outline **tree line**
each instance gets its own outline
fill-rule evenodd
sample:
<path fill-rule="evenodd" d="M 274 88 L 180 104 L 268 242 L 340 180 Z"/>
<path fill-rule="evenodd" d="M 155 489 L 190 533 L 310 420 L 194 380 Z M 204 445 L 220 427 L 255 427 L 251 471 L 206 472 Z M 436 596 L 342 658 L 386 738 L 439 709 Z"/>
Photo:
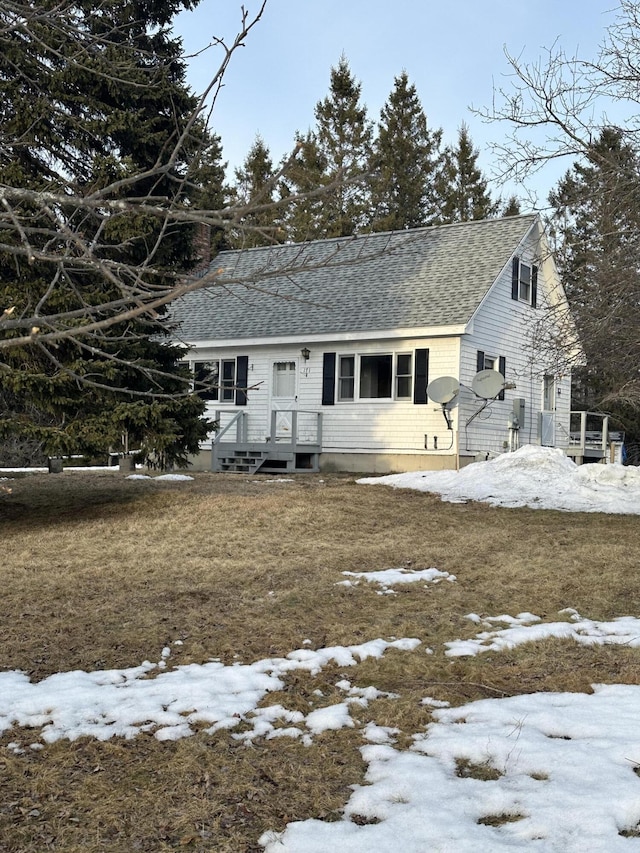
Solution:
<path fill-rule="evenodd" d="M 243 232 L 229 235 L 229 243 L 235 247 L 257 246 L 277 242 L 351 236 L 360 233 L 405 229 L 519 213 L 519 203 L 514 196 L 505 201 L 492 198 L 488 181 L 478 165 L 478 156 L 467 126 L 461 123 L 455 144 L 444 146 L 442 129 L 430 127 L 416 89 L 404 71 L 395 78 L 393 88 L 380 113 L 377 125 L 370 119 L 361 98 L 361 88 L 344 54 L 331 70 L 329 93 L 314 106 L 315 125 L 305 133 L 297 133 L 292 146 L 298 155 L 284 174 L 274 165 L 267 142 L 258 134 L 242 165 L 236 169 L 228 193 L 231 200 L 259 208 L 242 219 Z"/>
<path fill-rule="evenodd" d="M 375 124 L 368 116 L 360 88 L 344 56 L 331 71 L 328 95 L 315 105 L 315 127 L 295 137 L 291 156 L 274 166 L 267 144 L 258 136 L 229 183 L 225 173 L 222 142 L 207 118 L 207 105 L 219 89 L 237 48 L 244 44 L 267 8 L 264 0 L 251 18 L 244 10 L 236 38 L 228 43 L 213 39 L 221 59 L 206 90 L 197 95 L 188 88 L 183 46 L 171 29 L 174 16 L 197 0 L 0 0 L 0 463 L 25 463 L 49 454 L 98 453 L 127 446 L 159 465 L 181 464 L 207 431 L 202 405 L 183 362 L 184 348 L 176 345 L 166 305 L 191 288 L 216 284 L 216 266 L 196 280 L 188 273 L 222 247 L 242 247 L 407 228 L 518 213 L 518 200 L 493 198 L 466 125 L 460 126 L 455 144 L 443 145 L 443 130 L 430 127 L 414 85 L 400 72 Z M 593 102 L 602 96 L 634 107 L 640 81 L 640 23 L 637 3 L 622 0 L 617 23 L 609 29 L 600 58 L 581 65 L 559 53 L 532 68 L 512 60 L 514 88 L 487 118 L 508 123 L 515 133 L 501 145 L 505 176 L 520 179 L 547 160 L 569 155 L 575 162 L 551 194 L 549 216 L 563 278 L 587 356 L 587 366 L 579 372 L 578 405 L 614 412 L 625 425 L 636 425 L 640 408 L 640 273 L 637 246 L 640 231 L 638 122 L 633 108 L 626 124 L 593 120 Z M 526 134 L 549 127 L 547 148 Z"/>

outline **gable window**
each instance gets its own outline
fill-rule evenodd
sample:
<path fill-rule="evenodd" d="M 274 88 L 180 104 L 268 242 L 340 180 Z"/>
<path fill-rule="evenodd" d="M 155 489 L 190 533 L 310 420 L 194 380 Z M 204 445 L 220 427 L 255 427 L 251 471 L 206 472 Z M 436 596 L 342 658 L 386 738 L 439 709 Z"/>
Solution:
<path fill-rule="evenodd" d="M 528 303 L 530 303 L 531 297 L 531 267 L 527 264 L 521 262 L 519 266 L 519 299 Z"/>
<path fill-rule="evenodd" d="M 343 401 L 353 400 L 355 392 L 355 356 L 351 355 L 339 356 L 338 377 L 338 400 Z"/>
<path fill-rule="evenodd" d="M 219 360 L 211 361 L 197 361 L 192 364 L 192 369 L 194 377 L 194 390 L 201 399 L 208 401 L 213 400 L 218 400 L 219 396 Z"/>
<path fill-rule="evenodd" d="M 412 396 L 412 358 L 411 354 L 400 353 L 396 355 L 395 399 L 410 399 Z"/>
<path fill-rule="evenodd" d="M 512 299 L 527 303 L 536 308 L 537 300 L 537 283 L 538 267 L 532 264 L 523 262 L 520 258 L 514 256 L 512 264 Z"/>
<path fill-rule="evenodd" d="M 360 360 L 360 398 L 392 398 L 392 355 L 387 355 L 361 355 Z"/>

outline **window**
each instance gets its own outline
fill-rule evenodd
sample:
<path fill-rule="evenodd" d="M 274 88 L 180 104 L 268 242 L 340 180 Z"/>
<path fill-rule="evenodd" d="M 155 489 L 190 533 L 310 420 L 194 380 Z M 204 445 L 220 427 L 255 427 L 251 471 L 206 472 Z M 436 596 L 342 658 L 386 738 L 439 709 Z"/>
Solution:
<path fill-rule="evenodd" d="M 555 377 L 552 375 L 545 375 L 543 378 L 543 410 L 548 412 L 556 410 L 556 388 Z"/>
<path fill-rule="evenodd" d="M 351 355 L 339 356 L 338 377 L 338 400 L 353 400 L 355 391 L 355 356 Z"/>
<path fill-rule="evenodd" d="M 485 354 L 484 356 L 482 369 L 489 369 L 493 370 L 496 369 L 496 358 L 492 357 Z"/>
<path fill-rule="evenodd" d="M 512 288 L 511 293 L 512 299 L 525 302 L 535 308 L 537 303 L 537 286 L 538 266 L 523 262 L 520 258 L 514 257 L 512 263 Z"/>
<path fill-rule="evenodd" d="M 360 398 L 392 398 L 392 355 L 362 355 L 360 359 L 360 383 L 359 394 Z"/>
<path fill-rule="evenodd" d="M 213 361 L 204 361 L 194 362 L 192 367 L 194 378 L 194 390 L 202 400 L 218 400 L 219 394 L 219 362 L 215 360 Z"/>
<path fill-rule="evenodd" d="M 296 395 L 296 364 L 293 360 L 289 362 L 278 362 L 274 363 L 274 377 L 273 396 L 278 398 L 293 399 Z"/>
<path fill-rule="evenodd" d="M 410 399 L 412 396 L 412 358 L 411 354 L 396 354 L 396 399 Z"/>
<path fill-rule="evenodd" d="M 521 262 L 519 266 L 519 299 L 528 303 L 531 301 L 531 267 L 527 264 Z"/>
<path fill-rule="evenodd" d="M 236 364 L 235 359 L 227 359 L 221 361 L 222 386 L 221 393 L 221 400 L 224 402 L 235 402 Z"/>

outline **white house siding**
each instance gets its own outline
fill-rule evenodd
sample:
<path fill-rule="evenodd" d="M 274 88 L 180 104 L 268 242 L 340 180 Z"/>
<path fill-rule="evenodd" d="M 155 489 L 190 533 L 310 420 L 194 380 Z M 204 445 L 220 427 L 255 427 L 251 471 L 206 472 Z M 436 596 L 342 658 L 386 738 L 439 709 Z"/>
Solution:
<path fill-rule="evenodd" d="M 342 453 L 380 453 L 442 455 L 447 448 L 451 451 L 452 432 L 448 430 L 440 406 L 433 403 L 414 404 L 412 400 L 357 400 L 322 406 L 323 356 L 325 352 L 347 355 L 414 353 L 416 349 L 429 349 L 428 380 L 443 375 L 456 375 L 459 358 L 459 337 L 446 338 L 364 341 L 347 344 L 343 341 L 316 342 L 309 346 L 310 355 L 307 361 L 302 358 L 300 345 L 239 346 L 225 349 L 193 349 L 188 357 L 192 362 L 248 356 L 248 400 L 245 408 L 230 402 L 211 401 L 207 403 L 207 417 L 212 419 L 219 413 L 220 424 L 223 428 L 240 409 L 247 413 L 248 442 L 264 442 L 271 432 L 273 362 L 295 361 L 297 365 L 295 407 L 299 412 L 299 425 L 310 436 L 313 418 L 302 413 L 322 412 L 322 443 L 324 451 Z M 235 438 L 235 428 L 226 435 L 228 440 Z"/>
<path fill-rule="evenodd" d="M 525 417 L 518 434 L 519 444 L 540 443 L 539 428 L 539 415 L 543 406 L 543 375 L 554 371 L 545 362 L 545 356 L 532 350 L 529 339 L 533 325 L 541 316 L 547 296 L 548 284 L 545 278 L 545 262 L 539 263 L 537 308 L 511 298 L 511 264 L 509 263 L 487 296 L 473 320 L 471 333 L 463 337 L 461 348 L 461 381 L 466 388 L 461 391 L 459 407 L 460 451 L 473 453 L 492 454 L 504 452 L 509 446 L 509 418 L 513 411 L 514 400 L 521 398 L 525 400 Z M 506 382 L 515 384 L 515 389 L 506 389 L 504 401 L 495 400 L 465 428 L 465 423 L 483 404 L 468 388 L 477 369 L 477 350 L 497 359 L 502 355 L 506 360 Z M 556 377 L 555 406 L 555 444 L 566 445 L 569 425 L 570 391 L 570 376 Z M 537 263 L 531 243 L 518 253 L 526 263 Z"/>
<path fill-rule="evenodd" d="M 323 450 L 327 452 L 355 453 L 442 454 L 444 448 L 450 445 L 451 433 L 447 429 L 440 407 L 430 402 L 426 404 L 414 404 L 412 400 L 386 400 L 357 400 L 346 402 L 336 401 L 334 405 L 322 406 L 323 418 Z M 457 338 L 444 338 L 357 342 L 351 346 L 340 343 L 327 342 L 310 358 L 313 401 L 321 400 L 322 352 L 334 352 L 338 355 L 350 355 L 414 353 L 416 349 L 429 348 L 429 380 L 437 375 L 456 375 L 459 349 Z M 438 440 L 438 450 L 434 452 L 434 435 Z"/>

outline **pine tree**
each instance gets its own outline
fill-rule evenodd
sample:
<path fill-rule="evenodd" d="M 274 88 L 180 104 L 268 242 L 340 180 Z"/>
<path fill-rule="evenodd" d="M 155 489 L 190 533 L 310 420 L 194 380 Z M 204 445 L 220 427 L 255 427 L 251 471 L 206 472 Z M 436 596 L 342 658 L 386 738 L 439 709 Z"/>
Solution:
<path fill-rule="evenodd" d="M 394 88 L 381 111 L 377 136 L 374 142 L 371 163 L 372 206 L 373 214 L 371 227 L 375 231 L 398 230 L 430 224 L 435 216 L 435 187 L 437 170 L 440 166 L 440 146 L 442 130 L 428 130 L 427 120 L 414 85 L 410 83 L 404 71 L 394 82 Z"/>
<path fill-rule="evenodd" d="M 251 207 L 252 211 L 241 219 L 242 230 L 234 235 L 231 242 L 234 247 L 250 247 L 267 245 L 281 241 L 284 233 L 281 225 L 279 212 L 274 206 L 276 188 L 274 184 L 275 173 L 269 150 L 261 136 L 258 134 L 241 167 L 235 170 L 235 184 L 232 194 L 232 200 L 236 205 Z"/>
<path fill-rule="evenodd" d="M 130 445 L 162 464 L 185 460 L 205 431 L 202 401 L 186 392 L 189 377 L 179 362 L 184 350 L 166 342 L 170 330 L 160 308 L 156 318 L 118 319 L 124 291 L 134 295 L 139 283 L 149 289 L 183 273 L 193 265 L 193 225 L 165 227 L 162 218 L 140 209 L 107 216 L 104 210 L 60 205 L 49 213 L 42 203 L 23 201 L 18 212 L 27 226 L 5 235 L 0 246 L 0 343 L 20 335 L 12 319 L 30 315 L 37 305 L 47 331 L 46 317 L 64 313 L 68 330 L 98 316 L 113 323 L 93 334 L 65 337 L 46 347 L 34 328 L 30 345 L 4 350 L 0 365 L 0 439 L 18 434 L 38 443 L 45 453 L 99 452 L 119 443 L 122 433 L 129 433 Z M 13 3 L 11 26 L 0 27 L 0 185 L 28 190 L 82 194 L 112 200 L 135 198 L 188 200 L 191 162 L 206 143 L 202 128 L 195 124 L 176 157 L 171 154 L 197 104 L 186 86 L 179 39 L 172 37 L 169 26 L 174 13 L 192 3 L 170 0 L 106 0 L 98 9 L 86 0 L 68 5 L 47 0 L 40 8 Z M 47 251 L 53 230 L 62 249 L 54 262 Z M 28 263 L 12 247 L 29 242 L 32 258 Z M 11 14 L 1 7 L 3 25 Z"/>
<path fill-rule="evenodd" d="M 446 149 L 445 156 L 446 164 L 442 174 L 442 179 L 437 189 L 440 209 L 439 220 L 446 223 L 485 219 L 497 214 L 498 204 L 492 201 L 488 187 L 488 183 L 477 164 L 479 153 L 473 146 L 467 126 L 463 123 L 459 129 L 457 144 Z"/>
<path fill-rule="evenodd" d="M 576 372 L 575 400 L 579 407 L 593 410 L 603 408 L 616 414 L 626 423 L 632 422 L 635 435 L 640 436 L 640 328 L 640 272 L 638 266 L 640 251 L 640 155 L 617 129 L 605 129 L 593 144 L 587 158 L 575 164 L 559 183 L 549 200 L 555 209 L 553 223 L 560 245 L 557 256 L 560 271 L 586 356 L 586 366 Z"/>

